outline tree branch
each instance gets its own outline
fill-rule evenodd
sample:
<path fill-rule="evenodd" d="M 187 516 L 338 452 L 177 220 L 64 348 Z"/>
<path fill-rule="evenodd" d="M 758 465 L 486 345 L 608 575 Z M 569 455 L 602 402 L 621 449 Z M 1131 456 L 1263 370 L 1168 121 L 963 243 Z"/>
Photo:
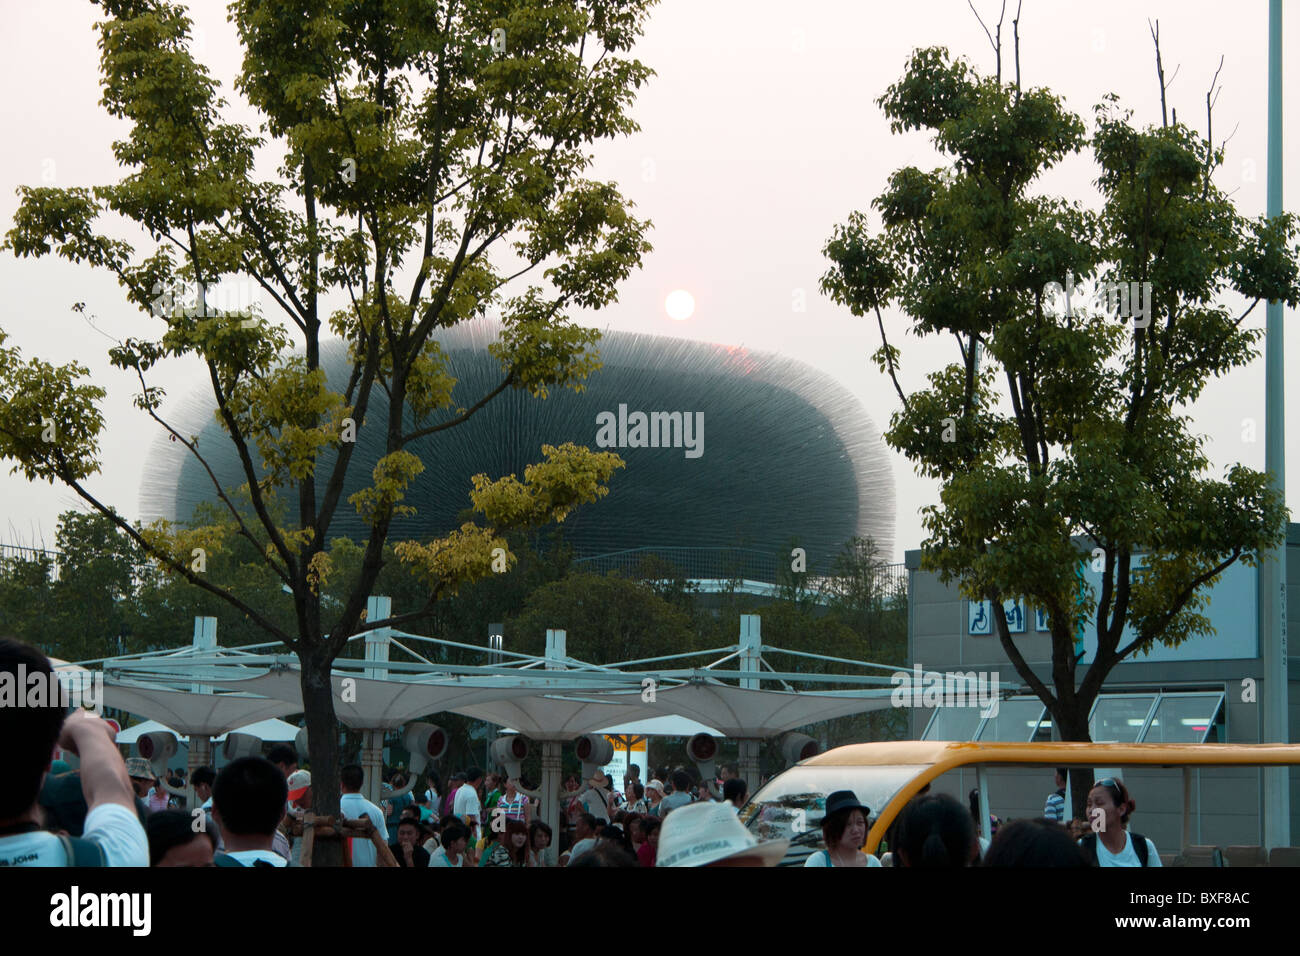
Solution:
<path fill-rule="evenodd" d="M 1015 83 L 1016 89 L 1016 100 L 1019 101 L 1021 92 L 1021 78 L 1020 55 L 1019 38 L 1018 27 L 1023 0 L 1018 0 L 1016 15 L 1013 21 L 1013 28 L 1015 61 L 1016 79 Z"/>
<path fill-rule="evenodd" d="M 1149 29 L 1153 38 L 1156 54 L 1156 63 L 1160 93 L 1162 120 L 1162 127 L 1169 127 L 1166 93 L 1167 87 L 1164 77 L 1164 73 L 1159 45 L 1159 28 L 1158 19 L 1152 24 L 1149 20 Z"/>
<path fill-rule="evenodd" d="M 1158 623 L 1147 632 L 1137 638 L 1116 655 L 1116 661 L 1121 660 L 1131 652 L 1154 639 L 1182 609 L 1199 587 L 1231 566 L 1241 556 L 1241 548 L 1234 548 L 1232 556 L 1212 569 L 1197 577 L 1176 597 Z"/>
<path fill-rule="evenodd" d="M 515 383 L 516 379 L 515 373 L 512 371 L 492 390 L 462 414 L 450 420 L 400 436 L 400 446 L 404 447 L 411 442 L 435 433 L 443 431 L 463 423 L 484 407 L 493 399 Z"/>
<path fill-rule="evenodd" d="M 220 598 L 246 615 L 249 619 L 296 652 L 298 642 L 265 618 L 254 608 L 246 604 L 230 593 L 212 584 L 190 570 L 184 563 L 175 561 L 155 548 L 134 528 L 114 511 L 103 504 L 87 491 L 73 476 L 64 461 L 59 464 L 59 478 L 104 517 L 111 521 L 128 535 L 151 557 L 179 574 L 192 584 Z"/>
<path fill-rule="evenodd" d="M 297 562 L 284 541 L 269 512 L 262 494 L 255 468 L 247 443 L 229 406 L 225 392 L 222 388 L 214 363 L 210 359 L 207 363 L 214 396 L 220 413 L 238 453 L 245 476 L 248 480 L 251 500 L 256 513 L 292 578 L 296 580 L 298 576 Z"/>
<path fill-rule="evenodd" d="M 878 304 L 875 309 L 882 338 L 883 349 L 886 360 L 888 373 L 901 400 L 905 411 L 910 411 L 910 406 L 907 398 L 902 389 L 897 377 L 897 370 L 889 346 L 881 312 Z"/>
<path fill-rule="evenodd" d="M 186 447 L 207 473 L 219 498 L 227 508 L 239 527 L 240 535 L 250 542 L 260 556 L 267 557 L 264 553 L 265 545 L 256 539 L 227 495 L 209 464 L 197 449 L 197 443 L 187 439 L 161 418 L 153 408 L 146 408 L 146 413 L 169 433 L 173 439 Z M 278 564 L 268 558 L 267 563 L 286 584 L 290 583 L 288 576 Z M 141 370 L 136 366 L 137 375 L 143 388 L 148 389 Z"/>

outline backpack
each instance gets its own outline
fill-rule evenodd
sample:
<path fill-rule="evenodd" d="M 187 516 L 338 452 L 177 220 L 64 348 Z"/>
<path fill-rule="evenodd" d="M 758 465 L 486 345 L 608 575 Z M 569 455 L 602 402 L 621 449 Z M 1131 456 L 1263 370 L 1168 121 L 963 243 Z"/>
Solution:
<path fill-rule="evenodd" d="M 59 838 L 63 846 L 70 867 L 107 867 L 108 863 L 103 847 L 97 841 L 60 835 Z"/>
<path fill-rule="evenodd" d="M 232 857 L 224 853 L 215 854 L 214 861 L 214 865 L 220 867 L 246 867 L 247 865 Z M 275 868 L 274 864 L 272 864 L 264 860 L 256 860 L 250 865 L 254 867 L 266 867 Z"/>
<path fill-rule="evenodd" d="M 1096 833 L 1089 833 L 1080 842 L 1080 846 L 1090 866 L 1095 867 L 1099 866 L 1097 843 L 1098 838 Z M 1142 835 L 1131 831 L 1129 834 L 1134 850 L 1141 867 L 1147 867 L 1149 851 L 1146 838 Z"/>

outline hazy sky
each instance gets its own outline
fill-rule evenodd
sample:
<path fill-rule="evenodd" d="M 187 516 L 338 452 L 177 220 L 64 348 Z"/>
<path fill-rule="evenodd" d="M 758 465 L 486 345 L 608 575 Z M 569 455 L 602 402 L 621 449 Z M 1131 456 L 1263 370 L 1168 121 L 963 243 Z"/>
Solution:
<path fill-rule="evenodd" d="M 653 252 L 621 289 L 620 302 L 581 320 L 599 327 L 671 335 L 779 352 L 823 369 L 856 395 L 882 430 L 898 404 L 891 383 L 869 363 L 879 332 L 819 295 L 816 284 L 828 265 L 819 251 L 834 227 L 881 192 L 890 172 L 906 164 L 938 165 L 924 134 L 893 136 L 874 101 L 900 74 L 912 48 L 941 44 L 991 73 L 992 48 L 964 0 L 916 0 L 912 3 L 742 0 L 664 0 L 653 12 L 635 55 L 658 73 L 640 93 L 633 112 L 642 132 L 598 147 L 594 177 L 617 180 L 640 214 L 653 220 Z M 1159 98 L 1147 18 L 1159 18 L 1166 76 L 1180 68 L 1169 95 L 1181 118 L 1204 128 L 1204 96 L 1222 54 L 1225 58 L 1214 124 L 1216 141 L 1236 127 L 1219 180 L 1247 215 L 1263 213 L 1265 202 L 1267 2 L 1025 1 L 1021 21 L 1023 83 L 1051 88 L 1087 121 L 1104 93 L 1115 91 L 1141 122 L 1158 122 Z M 2 0 L 8 29 L 0 45 L 0 126 L 6 133 L 0 164 L 0 222 L 9 229 L 19 184 L 94 185 L 119 178 L 110 144 L 124 129 L 101 109 L 94 7 L 85 0 Z M 109 340 L 69 308 L 81 300 L 111 338 L 152 333 L 153 321 L 127 306 L 113 277 L 52 260 L 20 260 L 0 256 L 1 326 L 24 351 L 57 363 L 78 359 L 108 391 L 102 474 L 89 483 L 92 490 L 131 518 L 139 517 L 138 484 L 156 429 L 130 405 L 134 383 L 107 363 Z M 1207 435 L 1217 475 L 1232 462 L 1263 468 L 1263 355 L 1254 365 L 1210 386 L 1192 412 L 1197 428 Z M 57 513 L 80 505 L 73 492 L 3 475 L 0 542 L 53 545 Z M 203 59 L 230 97 L 240 52 L 222 2 L 192 3 Z M 898 488 L 894 560 L 921 542 L 920 508 L 936 500 L 936 484 L 916 477 L 903 458 L 890 451 Z M 919 386 L 926 372 L 954 359 L 951 340 L 918 342 L 893 332 L 903 350 L 904 388 Z M 1055 170 L 1042 187 L 1095 207 L 1094 167 L 1084 158 Z M 1293 118 L 1300 97 L 1300 10 L 1292 6 L 1283 46 L 1292 56 L 1284 91 Z M 154 379 L 175 398 L 201 384 L 198 362 L 173 363 Z M 693 293 L 696 314 L 684 322 L 668 318 L 663 301 L 676 288 Z M 1293 121 L 1286 132 L 1288 196 L 1300 176 L 1300 132 Z M 1291 462 L 1300 430 L 1300 387 L 1288 393 Z M 1300 331 L 1289 332 L 1287 367 L 1300 369 Z M 1295 476 L 1287 503 L 1300 513 L 1299 475 Z M 977 5 L 991 26 L 999 4 L 984 0 Z M 1257 422 L 1257 441 L 1243 441 L 1243 419 Z M 1261 307 L 1247 321 L 1262 328 Z M 1013 3 L 1004 29 L 1008 51 Z"/>

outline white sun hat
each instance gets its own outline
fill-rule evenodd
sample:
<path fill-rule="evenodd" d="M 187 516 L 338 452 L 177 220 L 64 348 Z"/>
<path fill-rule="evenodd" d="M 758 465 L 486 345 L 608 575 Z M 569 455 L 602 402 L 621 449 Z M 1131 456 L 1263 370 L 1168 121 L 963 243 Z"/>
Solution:
<path fill-rule="evenodd" d="M 684 867 L 703 866 L 725 860 L 743 857 L 759 858 L 764 866 L 775 866 L 788 851 L 789 840 L 779 840 L 759 843 L 726 803 L 707 801 L 681 807 L 671 813 L 661 827 L 655 867 Z"/>

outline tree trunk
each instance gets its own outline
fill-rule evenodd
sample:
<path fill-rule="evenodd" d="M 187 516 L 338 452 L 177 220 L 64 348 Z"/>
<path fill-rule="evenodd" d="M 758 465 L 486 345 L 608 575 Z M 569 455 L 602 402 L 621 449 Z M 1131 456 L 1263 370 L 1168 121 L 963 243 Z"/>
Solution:
<path fill-rule="evenodd" d="M 1058 722 L 1061 740 L 1086 742 L 1090 740 L 1088 713 L 1092 704 L 1076 699 L 1076 706 L 1067 713 L 1057 714 L 1052 715 Z M 1088 767 L 1070 769 L 1070 792 L 1072 805 L 1069 809 L 1069 819 L 1087 821 L 1086 804 L 1087 796 L 1093 784 L 1093 769 Z"/>
<path fill-rule="evenodd" d="M 340 780 L 339 725 L 334 709 L 333 692 L 330 680 L 332 663 L 323 647 L 311 653 L 300 655 L 301 669 L 301 685 L 308 737 L 309 753 L 311 763 L 313 811 L 318 815 L 329 815 L 339 819 Z M 311 866 L 343 866 L 343 849 L 341 839 L 327 839 L 315 842 Z"/>

